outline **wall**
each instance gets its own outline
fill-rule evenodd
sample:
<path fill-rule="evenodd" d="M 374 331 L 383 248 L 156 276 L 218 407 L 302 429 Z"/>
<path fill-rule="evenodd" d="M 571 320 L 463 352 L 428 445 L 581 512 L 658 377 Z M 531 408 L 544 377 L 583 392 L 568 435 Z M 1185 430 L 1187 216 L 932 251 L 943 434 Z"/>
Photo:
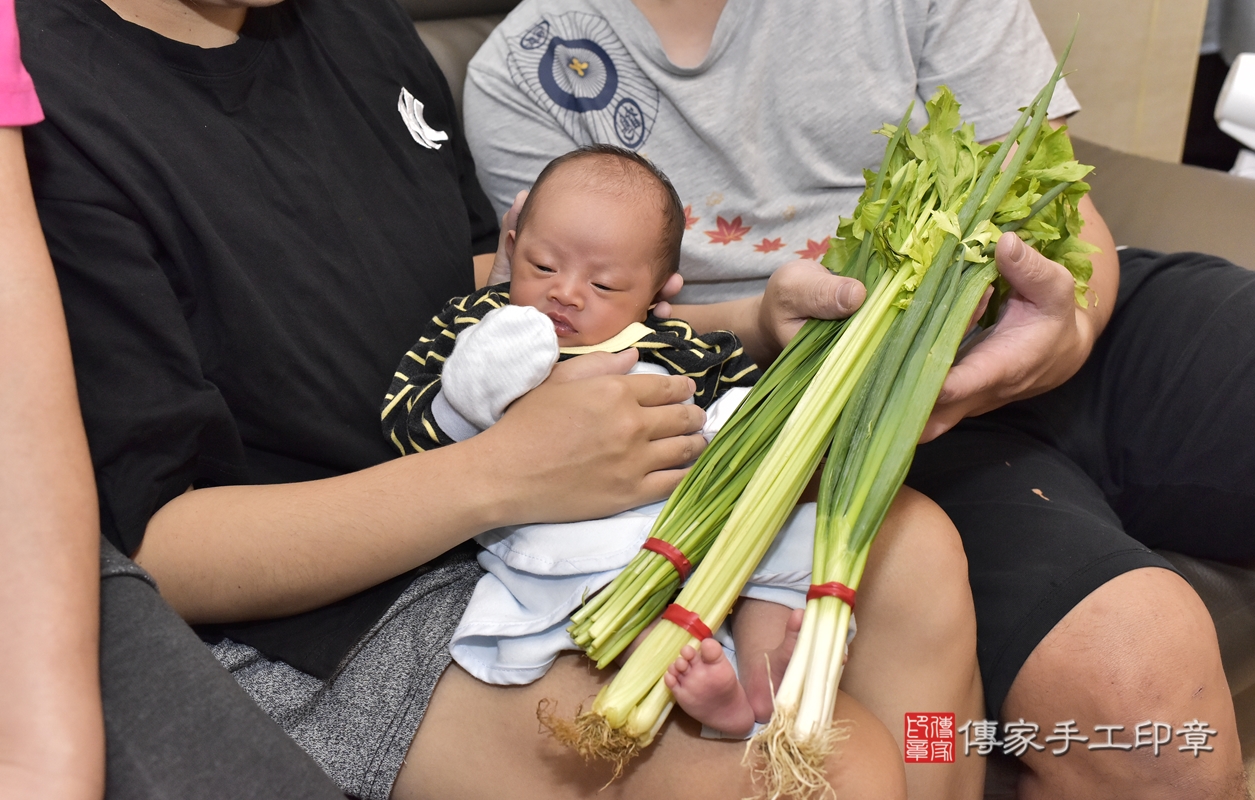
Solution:
<path fill-rule="evenodd" d="M 1031 0 L 1056 54 L 1064 47 L 1079 13 L 1080 27 L 1068 64 L 1068 81 L 1084 107 L 1069 124 L 1073 134 L 1113 148 L 1166 161 L 1179 162 L 1183 145 L 1197 60 L 1208 0 Z"/>

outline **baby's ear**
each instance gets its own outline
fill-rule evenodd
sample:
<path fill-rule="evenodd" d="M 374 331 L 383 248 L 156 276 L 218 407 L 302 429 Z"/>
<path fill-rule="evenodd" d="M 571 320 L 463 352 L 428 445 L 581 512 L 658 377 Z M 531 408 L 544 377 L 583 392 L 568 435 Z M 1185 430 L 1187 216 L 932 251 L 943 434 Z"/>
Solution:
<path fill-rule="evenodd" d="M 514 229 L 510 229 L 507 233 L 505 239 L 505 252 L 508 259 L 512 260 L 513 258 L 516 242 L 516 232 Z"/>

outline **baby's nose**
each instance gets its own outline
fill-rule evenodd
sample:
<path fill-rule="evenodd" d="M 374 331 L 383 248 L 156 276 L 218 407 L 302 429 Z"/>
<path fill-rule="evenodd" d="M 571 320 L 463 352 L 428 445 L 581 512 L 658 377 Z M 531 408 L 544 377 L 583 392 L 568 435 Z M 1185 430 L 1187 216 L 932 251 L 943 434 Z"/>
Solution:
<path fill-rule="evenodd" d="M 581 299 L 581 295 L 577 287 L 570 282 L 562 281 L 557 281 L 551 287 L 550 298 L 559 304 L 570 307 L 578 307 L 582 305 Z"/>

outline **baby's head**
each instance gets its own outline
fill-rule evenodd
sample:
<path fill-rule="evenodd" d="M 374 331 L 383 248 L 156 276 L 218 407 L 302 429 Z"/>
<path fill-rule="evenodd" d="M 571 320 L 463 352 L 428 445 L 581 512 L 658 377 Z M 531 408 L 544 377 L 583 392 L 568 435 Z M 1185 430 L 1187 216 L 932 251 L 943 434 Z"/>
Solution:
<path fill-rule="evenodd" d="M 539 175 L 507 240 L 507 250 L 511 259 L 510 301 L 515 305 L 534 307 L 551 318 L 562 347 L 597 344 L 614 336 L 634 321 L 643 321 L 661 286 L 677 269 L 686 216 L 670 180 L 640 155 L 609 145 L 591 145 L 554 159 Z"/>

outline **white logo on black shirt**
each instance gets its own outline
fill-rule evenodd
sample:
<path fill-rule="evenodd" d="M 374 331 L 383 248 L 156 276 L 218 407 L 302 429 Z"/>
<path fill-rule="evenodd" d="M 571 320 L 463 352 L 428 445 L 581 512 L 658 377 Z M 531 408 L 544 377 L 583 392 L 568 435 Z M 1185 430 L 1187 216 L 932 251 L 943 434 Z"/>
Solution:
<path fill-rule="evenodd" d="M 448 139 L 448 133 L 432 128 L 423 117 L 424 104 L 416 99 L 407 89 L 403 87 L 398 98 L 398 110 L 412 138 L 419 144 L 430 149 L 439 149 L 442 143 Z"/>

